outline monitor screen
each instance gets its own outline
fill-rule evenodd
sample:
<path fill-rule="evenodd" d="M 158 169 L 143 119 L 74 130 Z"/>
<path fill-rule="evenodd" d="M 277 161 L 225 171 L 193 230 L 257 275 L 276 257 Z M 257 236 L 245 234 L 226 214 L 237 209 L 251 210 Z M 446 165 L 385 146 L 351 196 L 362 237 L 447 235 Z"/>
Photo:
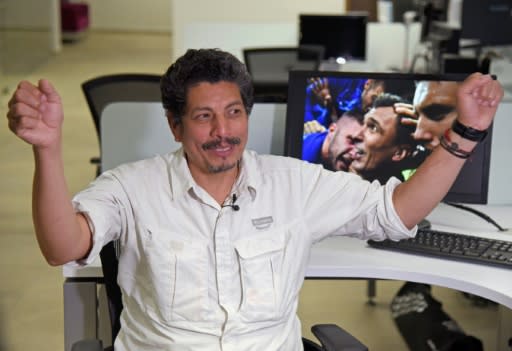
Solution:
<path fill-rule="evenodd" d="M 462 6 L 461 31 L 461 38 L 468 39 L 475 39 L 479 40 L 480 44 L 485 46 L 498 45 L 508 45 L 512 44 L 512 0 L 464 0 Z"/>
<path fill-rule="evenodd" d="M 340 15 L 323 15 L 301 14 L 299 17 L 299 45 L 303 46 L 312 45 L 319 45 L 324 47 L 324 60 L 343 58 L 346 60 L 354 59 L 361 60 L 366 60 L 366 43 L 367 21 L 368 17 L 366 14 Z"/>
<path fill-rule="evenodd" d="M 391 176 L 403 180 L 408 179 L 439 143 L 439 138 L 451 125 L 456 116 L 455 103 L 457 86 L 464 79 L 465 75 L 437 75 L 394 73 L 362 73 L 315 71 L 294 71 L 290 73 L 286 123 L 285 154 L 321 165 L 330 170 L 352 172 L 370 181 L 386 182 Z M 466 163 L 444 201 L 470 203 L 487 203 L 491 139 L 491 132 L 484 142 L 480 143 Z"/>

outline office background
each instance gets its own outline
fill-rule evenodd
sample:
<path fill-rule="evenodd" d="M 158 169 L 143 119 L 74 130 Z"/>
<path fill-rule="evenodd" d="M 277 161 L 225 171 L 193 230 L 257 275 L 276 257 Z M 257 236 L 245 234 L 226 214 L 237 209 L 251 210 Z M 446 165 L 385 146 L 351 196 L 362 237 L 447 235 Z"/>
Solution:
<path fill-rule="evenodd" d="M 78 191 L 94 178 L 95 167 L 89 164 L 89 158 L 100 154 L 92 121 L 80 88 L 81 82 L 99 75 L 120 72 L 138 72 L 161 73 L 179 52 L 174 48 L 187 46 L 178 38 L 188 23 L 218 21 L 257 23 L 294 23 L 299 12 L 329 13 L 342 13 L 345 7 L 344 1 L 325 0 L 320 2 L 291 0 L 247 2 L 228 0 L 204 1 L 194 0 L 182 1 L 152 0 L 149 7 L 141 7 L 138 0 L 89 0 L 91 12 L 91 27 L 88 35 L 79 41 L 61 46 L 53 40 L 50 27 L 55 26 L 55 0 L 1 0 L 0 4 L 1 28 L 0 63 L 3 68 L 0 72 L 0 115 L 5 116 L 8 98 L 20 78 L 35 81 L 42 77 L 51 79 L 62 94 L 65 114 L 63 149 L 65 168 L 71 194 Z M 4 120 L 0 134 L 0 351 L 37 350 L 63 350 L 63 332 L 62 273 L 59 267 L 49 267 L 40 254 L 33 232 L 30 211 L 31 183 L 33 168 L 32 153 L 29 146 L 21 142 L 8 131 Z M 389 302 L 403 282 L 379 281 L 377 285 L 377 306 L 366 305 L 366 280 L 340 280 L 322 281 L 306 281 L 301 297 L 300 314 L 306 334 L 312 323 L 333 322 L 345 327 L 361 339 L 373 350 L 407 350 L 392 321 L 389 311 Z M 433 296 L 443 301 L 445 308 L 465 331 L 482 339 L 487 350 L 494 350 L 497 307 L 475 307 L 457 291 L 435 287 Z"/>

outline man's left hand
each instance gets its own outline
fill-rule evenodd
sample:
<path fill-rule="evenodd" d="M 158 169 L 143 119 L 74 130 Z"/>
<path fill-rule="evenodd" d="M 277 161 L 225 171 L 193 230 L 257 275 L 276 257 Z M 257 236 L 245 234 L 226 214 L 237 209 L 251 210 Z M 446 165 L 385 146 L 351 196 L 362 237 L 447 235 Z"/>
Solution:
<path fill-rule="evenodd" d="M 471 127 L 478 130 L 486 130 L 491 124 L 499 104 L 504 94 L 501 84 L 490 75 L 484 75 L 480 73 L 472 73 L 460 86 L 457 93 L 457 100 L 458 120 L 467 127 Z"/>

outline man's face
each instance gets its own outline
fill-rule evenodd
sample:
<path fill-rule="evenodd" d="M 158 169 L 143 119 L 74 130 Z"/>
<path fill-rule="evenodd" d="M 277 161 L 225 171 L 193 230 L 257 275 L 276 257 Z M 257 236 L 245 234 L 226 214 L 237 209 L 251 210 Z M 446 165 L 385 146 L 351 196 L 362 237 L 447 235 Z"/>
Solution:
<path fill-rule="evenodd" d="M 397 116 L 392 107 L 380 107 L 373 108 L 365 115 L 363 128 L 357 136 L 357 140 L 355 151 L 352 155 L 354 159 L 351 164 L 350 169 L 354 172 L 360 174 L 366 172 L 373 171 L 382 165 L 392 161 L 400 147 L 394 144 L 396 133 L 396 120 Z"/>
<path fill-rule="evenodd" d="M 451 126 L 457 115 L 456 110 L 456 102 L 457 82 L 429 82 L 423 81 L 418 84 L 416 88 L 413 102 L 416 113 L 418 117 L 417 125 L 413 136 L 415 140 L 423 142 L 428 149 L 432 149 L 439 144 L 440 137 Z"/>
<path fill-rule="evenodd" d="M 376 98 L 384 92 L 384 88 L 383 84 L 376 81 L 372 79 L 368 79 L 365 83 L 363 88 L 363 92 L 361 94 L 362 107 L 365 112 L 370 109 L 374 102 Z"/>
<path fill-rule="evenodd" d="M 354 136 L 358 134 L 362 127 L 357 119 L 347 116 L 342 116 L 338 121 L 330 126 L 329 131 L 328 138 L 330 138 L 326 163 L 328 168 L 337 171 L 348 171 L 350 165 L 353 159 L 352 158 L 351 153 L 354 147 Z"/>
<path fill-rule="evenodd" d="M 248 117 L 237 85 L 229 82 L 209 83 L 203 82 L 189 88 L 187 95 L 187 105 L 180 124 L 172 121 L 172 116 L 168 116 L 175 139 L 182 143 L 187 159 L 190 170 L 193 176 L 224 172 L 234 169 L 241 158 L 248 136 Z"/>

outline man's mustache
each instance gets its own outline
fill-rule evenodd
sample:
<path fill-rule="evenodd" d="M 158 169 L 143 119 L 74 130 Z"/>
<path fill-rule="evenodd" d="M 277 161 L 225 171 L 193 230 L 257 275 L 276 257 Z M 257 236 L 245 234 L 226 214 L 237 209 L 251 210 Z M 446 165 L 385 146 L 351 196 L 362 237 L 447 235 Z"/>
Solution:
<path fill-rule="evenodd" d="M 225 137 L 227 138 L 223 138 L 215 140 L 202 144 L 202 148 L 203 150 L 207 150 L 216 148 L 222 144 L 224 141 L 226 144 L 233 145 L 238 145 L 241 143 L 241 139 L 237 137 Z"/>

